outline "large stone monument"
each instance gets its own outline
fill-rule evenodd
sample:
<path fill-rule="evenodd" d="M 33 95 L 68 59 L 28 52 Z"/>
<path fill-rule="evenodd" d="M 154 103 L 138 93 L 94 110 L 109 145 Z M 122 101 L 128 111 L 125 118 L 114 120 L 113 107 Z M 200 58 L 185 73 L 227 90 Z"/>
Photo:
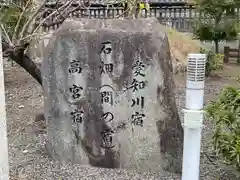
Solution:
<path fill-rule="evenodd" d="M 124 20 L 106 20 L 83 19 L 79 20 L 67 20 L 52 37 L 46 49 L 42 65 L 45 117 L 47 121 L 47 135 L 48 139 L 46 147 L 53 159 L 66 163 L 79 163 L 85 165 L 110 168 L 128 168 L 140 171 L 149 171 L 153 172 L 165 170 L 178 172 L 181 168 L 183 132 L 179 118 L 174 95 L 174 85 L 172 73 L 172 66 L 167 35 L 156 19 Z"/>

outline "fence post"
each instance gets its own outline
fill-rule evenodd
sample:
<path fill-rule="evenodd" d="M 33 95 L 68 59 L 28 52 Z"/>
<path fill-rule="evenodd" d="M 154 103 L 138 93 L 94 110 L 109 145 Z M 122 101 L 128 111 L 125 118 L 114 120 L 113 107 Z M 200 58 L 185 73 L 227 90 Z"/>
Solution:
<path fill-rule="evenodd" d="M 238 40 L 238 48 L 237 61 L 238 65 L 240 62 L 240 37 Z"/>
<path fill-rule="evenodd" d="M 230 48 L 228 46 L 224 46 L 224 63 L 228 63 L 229 61 L 229 52 Z"/>
<path fill-rule="evenodd" d="M 192 18 L 193 20 L 192 13 L 192 5 L 190 5 L 189 8 L 189 13 L 188 24 L 188 28 L 190 31 L 190 32 L 194 31 L 192 29 Z"/>
<path fill-rule="evenodd" d="M 124 8 L 123 13 L 124 17 L 128 17 L 129 13 L 128 9 L 129 7 L 128 3 L 124 3 Z"/>
<path fill-rule="evenodd" d="M 5 103 L 5 92 L 4 81 L 3 62 L 2 41 L 1 32 L 1 27 L 0 30 L 0 101 L 1 99 L 0 106 L 0 142 L 1 146 L 0 151 L 0 180 L 9 180 L 9 172 L 8 153 L 8 149 L 7 130 L 6 116 Z"/>

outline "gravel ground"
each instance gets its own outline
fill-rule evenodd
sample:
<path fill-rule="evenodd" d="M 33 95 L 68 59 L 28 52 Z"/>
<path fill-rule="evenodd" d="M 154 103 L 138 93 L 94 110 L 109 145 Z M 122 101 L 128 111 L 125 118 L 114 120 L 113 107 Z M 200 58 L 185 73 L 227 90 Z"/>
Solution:
<path fill-rule="evenodd" d="M 6 64 L 5 71 L 5 83 L 7 111 L 9 150 L 9 156 L 11 180 L 52 180 L 59 179 L 104 180 L 153 180 L 157 179 L 168 180 L 180 180 L 180 176 L 171 174 L 167 174 L 161 175 L 157 173 L 153 174 L 145 173 L 138 173 L 128 170 L 112 169 L 103 169 L 88 167 L 67 165 L 63 166 L 57 163 L 53 163 L 47 156 L 36 141 L 33 127 L 35 114 L 43 107 L 43 100 L 41 88 L 25 71 L 17 66 L 11 67 Z M 209 141 L 212 130 L 212 126 L 210 122 L 204 121 L 205 126 L 203 129 L 200 177 L 201 180 L 215 180 L 219 179 L 224 180 L 236 180 L 229 170 L 226 170 L 219 162 L 212 158 L 210 158 L 211 148 L 209 145 Z M 206 103 L 215 98 L 224 85 L 228 84 L 235 85 L 236 83 L 236 77 L 240 68 L 236 66 L 226 66 L 220 77 L 212 77 L 206 79 L 205 98 L 205 103 Z M 176 76 L 176 98 L 178 107 L 180 111 L 184 106 L 185 96 L 185 76 L 180 74 Z"/>

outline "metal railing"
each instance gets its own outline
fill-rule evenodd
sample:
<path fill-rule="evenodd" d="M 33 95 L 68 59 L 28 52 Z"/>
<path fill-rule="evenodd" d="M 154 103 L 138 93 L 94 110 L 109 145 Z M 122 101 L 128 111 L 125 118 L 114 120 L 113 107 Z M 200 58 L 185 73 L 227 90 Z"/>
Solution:
<path fill-rule="evenodd" d="M 140 12 L 139 17 L 143 18 L 150 17 L 154 17 L 159 20 L 160 23 L 169 26 L 178 30 L 182 32 L 188 32 L 192 30 L 191 23 L 192 19 L 195 17 L 196 13 L 194 13 L 195 7 L 184 2 L 177 2 L 173 3 L 167 2 L 151 2 L 149 12 L 144 9 Z M 80 7 L 70 13 L 69 16 L 71 18 L 91 18 L 106 19 L 110 19 L 122 17 L 126 16 L 125 12 L 125 8 L 123 4 L 116 3 L 110 6 L 103 4 L 91 4 L 87 7 Z M 59 27 L 63 20 L 58 20 L 56 21 L 53 15 L 47 22 L 44 26 L 44 30 L 54 30 Z M 43 19 L 46 17 L 53 12 L 50 10 L 43 15 Z M 55 9 L 56 4 L 52 4 L 46 5 L 51 9 Z M 78 4 L 74 4 L 71 6 L 78 6 Z"/>

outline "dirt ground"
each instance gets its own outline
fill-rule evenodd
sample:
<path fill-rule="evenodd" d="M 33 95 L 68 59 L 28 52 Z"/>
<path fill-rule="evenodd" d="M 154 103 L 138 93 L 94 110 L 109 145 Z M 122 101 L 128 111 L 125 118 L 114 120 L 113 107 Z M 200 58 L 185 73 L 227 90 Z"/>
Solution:
<path fill-rule="evenodd" d="M 33 78 L 28 75 L 25 71 L 16 65 L 12 67 L 7 63 L 4 69 L 5 77 L 6 105 L 7 111 L 8 138 L 9 144 L 9 156 L 11 180 L 36 180 L 71 179 L 104 179 L 108 180 L 119 179 L 125 180 L 144 179 L 148 180 L 153 179 L 180 179 L 180 177 L 176 175 L 164 175 L 132 172 L 124 170 L 113 170 L 73 166 L 62 166 L 51 161 L 41 148 L 40 143 L 36 140 L 33 126 L 35 114 L 43 108 L 43 100 L 41 88 Z M 210 158 L 211 148 L 209 145 L 209 141 L 212 130 L 211 122 L 205 121 L 203 131 L 200 176 L 202 180 L 217 180 L 217 178 L 224 180 L 235 180 L 236 178 L 220 164 L 215 160 Z M 227 85 L 237 85 L 237 76 L 240 76 L 240 66 L 234 65 L 225 65 L 224 70 L 219 72 L 220 76 L 214 76 L 206 79 L 205 98 L 205 103 L 213 100 L 222 88 Z M 177 88 L 176 89 L 176 101 L 180 112 L 183 107 L 184 109 L 185 95 L 185 74 L 178 74 L 175 78 Z"/>

